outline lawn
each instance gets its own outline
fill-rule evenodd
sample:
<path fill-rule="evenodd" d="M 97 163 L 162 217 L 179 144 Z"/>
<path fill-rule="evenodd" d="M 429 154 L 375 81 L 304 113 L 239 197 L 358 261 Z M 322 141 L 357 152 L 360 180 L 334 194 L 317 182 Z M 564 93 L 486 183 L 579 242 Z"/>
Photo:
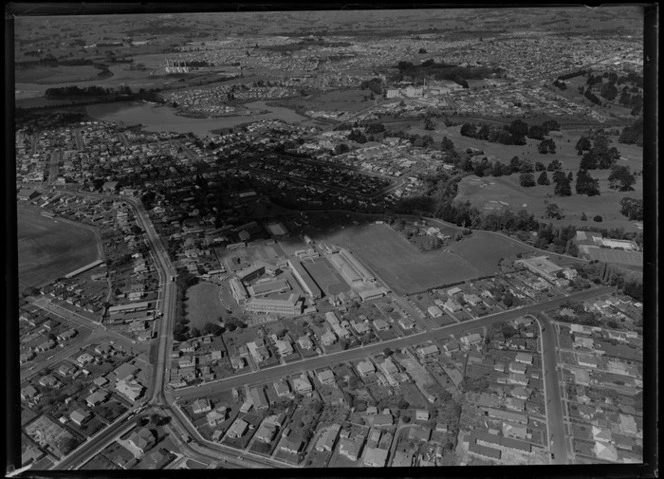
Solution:
<path fill-rule="evenodd" d="M 187 317 L 190 321 L 189 328 L 195 327 L 199 329 L 203 328 L 208 321 L 216 324 L 218 318 L 224 314 L 225 310 L 219 300 L 219 286 L 205 282 L 201 282 L 187 290 L 187 298 L 186 303 Z"/>
<path fill-rule="evenodd" d="M 99 250 L 94 232 L 89 228 L 76 226 L 69 222 L 46 218 L 33 209 L 19 207 L 17 216 L 18 230 L 18 249 L 19 283 L 20 288 L 45 284 L 93 261 L 98 258 Z"/>

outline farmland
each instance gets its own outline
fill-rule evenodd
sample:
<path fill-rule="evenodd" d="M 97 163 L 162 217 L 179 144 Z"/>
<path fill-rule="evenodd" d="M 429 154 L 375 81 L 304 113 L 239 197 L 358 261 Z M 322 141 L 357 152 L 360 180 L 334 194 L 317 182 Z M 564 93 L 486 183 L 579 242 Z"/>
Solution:
<path fill-rule="evenodd" d="M 351 227 L 327 236 L 322 240 L 350 249 L 354 253 L 398 294 L 408 294 L 455 282 L 462 281 L 497 272 L 500 257 L 527 251 L 528 247 L 522 246 L 498 235 L 486 232 L 475 232 L 476 237 L 464 240 L 446 250 L 436 252 L 422 253 L 404 238 L 387 226 L 381 225 Z M 490 257 L 478 252 L 491 252 Z"/>
<path fill-rule="evenodd" d="M 21 289 L 31 286 L 38 286 L 63 276 L 68 273 L 93 261 L 99 257 L 101 252 L 97 244 L 95 233 L 89 228 L 72 224 L 63 220 L 54 220 L 42 216 L 37 212 L 28 208 L 18 207 L 18 249 L 19 285 Z"/>
<path fill-rule="evenodd" d="M 218 296 L 219 290 L 219 286 L 209 283 L 202 282 L 193 286 L 187 290 L 187 299 L 186 303 L 187 317 L 190 321 L 189 326 L 202 329 L 208 321 L 215 323 L 224 311 Z"/>

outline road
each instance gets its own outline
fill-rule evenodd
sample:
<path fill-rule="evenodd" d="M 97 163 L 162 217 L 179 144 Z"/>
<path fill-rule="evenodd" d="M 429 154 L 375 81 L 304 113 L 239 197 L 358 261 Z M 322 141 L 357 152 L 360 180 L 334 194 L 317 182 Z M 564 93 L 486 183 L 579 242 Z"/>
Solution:
<path fill-rule="evenodd" d="M 543 303 L 522 307 L 467 321 L 442 327 L 437 329 L 353 349 L 278 366 L 255 372 L 234 376 L 197 386 L 179 389 L 171 393 L 180 400 L 190 400 L 219 393 L 247 385 L 254 385 L 305 371 L 329 366 L 338 363 L 363 359 L 370 355 L 378 353 L 386 348 L 397 349 L 412 345 L 463 333 L 469 330 L 485 327 L 495 322 L 510 320 L 529 314 L 533 314 L 555 308 L 571 300 L 581 301 L 613 291 L 613 288 L 603 287 L 575 293 Z"/>
<path fill-rule="evenodd" d="M 560 385 L 557 370 L 557 359 L 554 326 L 540 314 L 540 318 L 531 317 L 537 321 L 540 327 L 540 333 L 542 340 L 542 370 L 544 385 L 545 406 L 550 450 L 553 454 L 552 463 L 557 464 L 568 464 L 564 418 L 563 403 L 560 394 Z"/>
<path fill-rule="evenodd" d="M 74 469 L 80 467 L 89 461 L 117 439 L 119 437 L 125 434 L 136 425 L 134 420 L 127 420 L 134 409 L 130 409 L 119 417 L 113 424 L 106 428 L 101 430 L 98 434 L 79 446 L 76 450 L 71 453 L 52 468 L 54 470 L 61 470 Z"/>

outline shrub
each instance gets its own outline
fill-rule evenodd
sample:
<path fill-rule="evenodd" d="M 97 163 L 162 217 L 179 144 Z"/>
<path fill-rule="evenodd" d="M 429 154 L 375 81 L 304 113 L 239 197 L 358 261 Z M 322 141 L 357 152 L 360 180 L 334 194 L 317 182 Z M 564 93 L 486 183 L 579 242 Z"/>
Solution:
<path fill-rule="evenodd" d="M 602 222 L 602 216 L 598 215 L 597 215 L 592 219 L 596 222 Z"/>

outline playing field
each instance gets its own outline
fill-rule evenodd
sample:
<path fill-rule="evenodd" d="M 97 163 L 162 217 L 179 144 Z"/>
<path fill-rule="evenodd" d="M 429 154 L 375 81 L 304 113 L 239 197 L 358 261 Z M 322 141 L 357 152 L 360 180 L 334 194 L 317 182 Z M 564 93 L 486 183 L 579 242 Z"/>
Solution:
<path fill-rule="evenodd" d="M 356 255 L 365 265 L 382 279 L 398 294 L 409 294 L 452 282 L 466 280 L 479 276 L 484 273 L 469 261 L 455 253 L 436 252 L 421 254 L 416 247 L 386 225 L 367 225 L 348 228 L 328 235 L 320 239 L 326 242 L 347 248 Z"/>
<path fill-rule="evenodd" d="M 50 219 L 40 215 L 38 211 L 19 206 L 17 215 L 18 229 L 18 250 L 19 284 L 20 288 L 45 284 L 90 263 L 100 257 L 100 253 L 94 232 L 88 228 L 71 224 L 62 220 Z"/>
<path fill-rule="evenodd" d="M 643 253 L 641 252 L 627 251 L 615 249 L 597 248 L 588 248 L 589 257 L 593 260 L 598 260 L 602 262 L 611 263 L 642 268 L 644 262 Z"/>
<path fill-rule="evenodd" d="M 186 303 L 187 317 L 190 321 L 189 326 L 191 328 L 195 327 L 201 330 L 207 322 L 218 324 L 217 320 L 225 311 L 219 299 L 219 292 L 220 286 L 209 283 L 202 282 L 193 286 L 187 290 L 187 298 Z"/>
<path fill-rule="evenodd" d="M 472 235 L 459 242 L 452 243 L 448 249 L 450 252 L 455 253 L 467 259 L 480 271 L 486 275 L 494 274 L 499 272 L 499 264 L 501 259 L 521 253 L 525 253 L 533 251 L 533 249 L 521 243 L 506 238 L 494 233 L 483 231 L 473 231 Z"/>

